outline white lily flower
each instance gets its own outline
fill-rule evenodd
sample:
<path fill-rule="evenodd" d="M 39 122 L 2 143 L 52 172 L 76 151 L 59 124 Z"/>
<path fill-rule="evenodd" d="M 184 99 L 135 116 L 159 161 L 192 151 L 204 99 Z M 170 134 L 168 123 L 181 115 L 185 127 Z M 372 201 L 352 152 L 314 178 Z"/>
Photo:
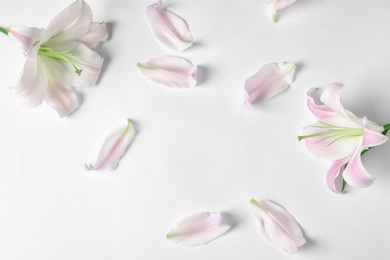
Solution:
<path fill-rule="evenodd" d="M 90 49 L 96 47 L 98 43 L 107 39 L 108 35 L 105 23 L 92 23 L 92 12 L 90 7 L 84 0 L 78 0 L 58 14 L 49 24 L 46 29 L 42 29 L 18 26 L 8 28 L 8 36 L 26 51 L 27 59 L 18 82 L 11 88 L 11 92 L 23 107 L 30 108 L 38 106 L 44 101 L 59 113 L 60 117 L 67 116 L 78 107 L 78 101 L 72 87 L 91 86 L 95 84 L 100 73 L 103 60 L 99 55 Z"/>

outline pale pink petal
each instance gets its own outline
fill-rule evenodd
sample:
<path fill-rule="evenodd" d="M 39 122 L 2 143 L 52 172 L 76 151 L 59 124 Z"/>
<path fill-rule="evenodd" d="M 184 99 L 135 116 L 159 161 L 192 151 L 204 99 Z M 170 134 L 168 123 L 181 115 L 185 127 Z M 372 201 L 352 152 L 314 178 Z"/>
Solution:
<path fill-rule="evenodd" d="M 292 215 L 288 211 L 276 204 L 266 200 L 258 201 L 251 199 L 250 203 L 251 203 L 253 213 L 259 222 L 261 231 L 265 239 L 272 245 L 278 249 L 282 250 L 290 254 L 294 253 L 301 246 L 306 243 L 303 233 L 299 225 Z"/>
<path fill-rule="evenodd" d="M 167 239 L 175 244 L 186 247 L 192 247 L 206 244 L 227 232 L 230 227 L 227 223 L 222 214 L 218 213 L 203 212 L 191 215 L 177 222 L 166 235 Z"/>
<path fill-rule="evenodd" d="M 140 70 L 145 78 L 151 82 L 157 84 L 161 84 L 165 85 L 169 87 L 178 88 L 186 88 L 195 87 L 197 83 L 197 67 L 188 61 L 182 58 L 169 56 L 161 56 L 142 63 L 138 63 L 137 65 Z"/>
<path fill-rule="evenodd" d="M 98 23 L 100 22 L 94 22 L 93 24 L 92 22 L 90 29 L 87 34 L 80 39 L 78 41 L 84 44 L 91 49 L 96 48 L 99 43 L 105 41 L 108 37 L 108 33 L 106 28 L 106 24 L 104 22 Z"/>
<path fill-rule="evenodd" d="M 341 116 L 348 117 L 348 114 L 341 103 L 341 96 L 344 85 L 341 83 L 332 83 L 324 89 L 322 94 L 321 95 L 320 99 L 326 106 L 330 108 Z"/>
<path fill-rule="evenodd" d="M 163 45 L 172 50 L 177 51 L 182 51 L 189 47 L 193 44 L 193 39 L 190 31 L 187 24 L 181 17 L 170 11 L 165 8 L 161 0 L 160 0 L 153 4 L 149 5 L 146 9 L 146 15 L 151 27 L 152 31 L 154 35 Z"/>
<path fill-rule="evenodd" d="M 336 193 L 342 193 L 343 182 L 343 178 L 342 174 L 345 167 L 346 163 L 348 163 L 349 158 L 345 158 L 333 162 L 330 168 L 327 173 L 326 178 L 326 183 L 330 190 Z"/>
<path fill-rule="evenodd" d="M 343 173 L 343 177 L 346 182 L 351 186 L 360 188 L 367 187 L 373 184 L 374 179 L 366 170 L 362 164 L 361 159 L 361 153 L 363 150 L 363 148 L 357 148 L 353 154 L 352 154 L 351 158 L 348 163 L 348 164 Z"/>
<path fill-rule="evenodd" d="M 78 0 L 72 4 L 65 9 L 56 16 L 54 18 L 49 24 L 41 35 L 40 44 L 45 44 L 49 39 L 51 43 L 58 42 L 74 41 L 79 39 L 85 36 L 89 31 L 91 26 L 92 20 L 92 12 L 90 7 L 84 0 Z"/>
<path fill-rule="evenodd" d="M 307 96 L 307 106 L 316 118 L 320 120 L 329 117 L 334 117 L 340 115 L 336 112 L 331 108 L 323 104 L 320 100 L 318 95 L 319 91 L 319 89 L 317 88 L 313 88 L 308 91 Z"/>
<path fill-rule="evenodd" d="M 46 103 L 51 107 L 56 110 L 61 118 L 66 116 L 73 112 L 78 106 L 78 102 L 77 97 L 72 89 L 61 81 L 55 78 L 49 78 L 47 83 L 48 85 L 45 98 Z"/>
<path fill-rule="evenodd" d="M 364 125 L 363 132 L 363 142 L 362 147 L 366 148 L 380 145 L 386 142 L 389 138 L 386 136 L 382 134 L 383 128 L 383 127 L 374 125 L 365 118 L 363 118 Z"/>
<path fill-rule="evenodd" d="M 95 163 L 85 164 L 85 169 L 89 171 L 91 170 L 98 171 L 108 171 L 112 170 L 117 167 L 120 159 L 123 155 L 127 149 L 127 148 L 134 138 L 135 132 L 130 120 L 128 120 L 128 124 L 117 129 L 111 132 L 103 144 L 100 151 L 97 159 Z"/>
<path fill-rule="evenodd" d="M 32 27 L 18 26 L 13 26 L 9 28 L 8 29 L 8 35 L 11 39 L 15 41 L 17 45 L 23 49 L 26 53 L 29 53 L 33 48 L 35 43 L 38 39 L 41 33 L 42 33 L 42 29 Z"/>
<path fill-rule="evenodd" d="M 46 84 L 43 84 L 44 80 L 41 75 L 38 67 L 37 60 L 37 49 L 30 52 L 24 65 L 23 70 L 17 82 L 10 90 L 11 94 L 15 97 L 20 105 L 25 108 L 32 108 L 40 105 L 44 99 L 46 90 Z"/>
<path fill-rule="evenodd" d="M 272 17 L 272 21 L 275 22 L 276 20 L 276 10 L 278 10 L 290 5 L 296 1 L 297 0 L 266 0 L 265 2 L 266 6 L 270 13 Z"/>
<path fill-rule="evenodd" d="M 250 103 L 251 104 L 258 102 L 263 102 L 282 92 L 287 89 L 292 81 L 296 65 L 291 63 L 272 63 L 263 66 L 257 73 L 246 80 L 244 88 L 245 101 L 244 102 L 244 107 L 250 107 Z"/>

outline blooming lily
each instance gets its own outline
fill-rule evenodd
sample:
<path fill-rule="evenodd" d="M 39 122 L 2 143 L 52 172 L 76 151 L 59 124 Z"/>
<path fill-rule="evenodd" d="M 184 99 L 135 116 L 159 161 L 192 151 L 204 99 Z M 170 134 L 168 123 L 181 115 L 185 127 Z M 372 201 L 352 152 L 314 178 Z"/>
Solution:
<path fill-rule="evenodd" d="M 374 179 L 366 170 L 363 166 L 361 160 L 361 153 L 370 148 L 382 144 L 389 139 L 385 135 L 389 129 L 389 124 L 384 127 L 372 122 L 365 118 L 356 117 L 353 113 L 343 107 L 341 103 L 341 94 L 343 86 L 341 83 L 333 83 L 324 89 L 319 99 L 317 95 L 318 88 L 311 89 L 308 93 L 307 105 L 309 109 L 317 119 L 317 123 L 304 128 L 302 135 L 298 137 L 298 140 L 304 140 L 308 151 L 314 155 L 332 162 L 331 166 L 327 173 L 326 182 L 331 191 L 338 193 L 343 192 L 344 181 L 351 186 L 356 187 L 368 187 L 373 183 Z"/>
<path fill-rule="evenodd" d="M 95 84 L 100 73 L 103 60 L 99 55 L 90 49 L 96 47 L 98 43 L 107 39 L 108 35 L 105 24 L 92 22 L 92 12 L 90 7 L 84 0 L 77 0 L 54 18 L 45 29 L 34 28 L 21 26 L 13 26 L 8 29 L 6 34 L 13 40 L 25 51 L 27 59 L 22 72 L 18 81 L 10 90 L 23 107 L 30 108 L 38 106 L 44 101 L 58 112 L 61 117 L 67 116 L 78 107 L 77 97 L 71 87 L 90 86 Z"/>

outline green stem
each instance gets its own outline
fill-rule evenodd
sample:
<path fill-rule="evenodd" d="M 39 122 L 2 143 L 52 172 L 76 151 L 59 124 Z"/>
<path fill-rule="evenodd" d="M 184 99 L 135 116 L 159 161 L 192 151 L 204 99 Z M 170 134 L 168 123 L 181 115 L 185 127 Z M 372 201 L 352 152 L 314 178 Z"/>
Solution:
<path fill-rule="evenodd" d="M 8 35 L 8 30 L 5 29 L 0 27 L 0 32 L 6 35 L 7 37 Z"/>

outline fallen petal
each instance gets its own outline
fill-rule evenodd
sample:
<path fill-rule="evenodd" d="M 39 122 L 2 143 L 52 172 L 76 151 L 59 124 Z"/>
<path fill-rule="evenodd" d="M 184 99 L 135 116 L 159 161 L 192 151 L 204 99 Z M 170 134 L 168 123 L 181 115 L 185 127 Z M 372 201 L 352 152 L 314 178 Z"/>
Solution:
<path fill-rule="evenodd" d="M 282 9 L 290 5 L 296 1 L 297 0 L 266 0 L 266 6 L 270 13 L 272 17 L 272 22 L 276 22 L 276 10 Z"/>
<path fill-rule="evenodd" d="M 161 0 L 160 0 L 153 4 L 149 5 L 146 9 L 146 15 L 151 27 L 152 31 L 154 35 L 163 45 L 172 50 L 177 51 L 182 51 L 189 47 L 193 44 L 193 39 L 190 31 L 187 24 L 181 17 L 170 11 L 164 8 L 163 4 Z"/>
<path fill-rule="evenodd" d="M 256 102 L 263 102 L 280 93 L 287 89 L 292 81 L 296 65 L 292 63 L 272 63 L 263 66 L 257 73 L 246 80 L 244 88 L 245 96 L 244 107 L 249 108 Z"/>
<path fill-rule="evenodd" d="M 227 232 L 230 227 L 226 222 L 221 213 L 202 212 L 191 215 L 177 222 L 166 235 L 166 238 L 175 244 L 186 247 L 192 247 L 206 244 Z"/>
<path fill-rule="evenodd" d="M 265 239 L 273 246 L 290 254 L 294 253 L 299 247 L 306 243 L 303 233 L 297 222 L 291 214 L 283 208 L 267 200 L 259 201 L 261 202 L 251 199 L 250 203 L 251 203 L 253 213 L 259 222 L 261 231 L 263 234 Z"/>
<path fill-rule="evenodd" d="M 117 167 L 120 159 L 133 139 L 135 131 L 131 123 L 130 119 L 128 119 L 128 124 L 113 131 L 110 134 L 106 139 L 102 146 L 97 159 L 95 163 L 85 164 L 85 169 L 89 171 L 91 170 L 100 171 L 109 171 Z"/>
<path fill-rule="evenodd" d="M 182 58 L 169 56 L 161 56 L 142 63 L 137 63 L 137 67 L 138 67 L 145 78 L 151 82 L 157 84 L 162 84 L 174 88 L 184 88 L 195 87 L 197 83 L 197 67 L 188 61 Z"/>
<path fill-rule="evenodd" d="M 23 49 L 26 53 L 28 53 L 33 49 L 35 41 L 38 39 L 43 30 L 38 28 L 21 26 L 13 26 L 9 28 L 8 29 L 8 35 L 11 39 L 15 41 L 17 45 Z"/>

